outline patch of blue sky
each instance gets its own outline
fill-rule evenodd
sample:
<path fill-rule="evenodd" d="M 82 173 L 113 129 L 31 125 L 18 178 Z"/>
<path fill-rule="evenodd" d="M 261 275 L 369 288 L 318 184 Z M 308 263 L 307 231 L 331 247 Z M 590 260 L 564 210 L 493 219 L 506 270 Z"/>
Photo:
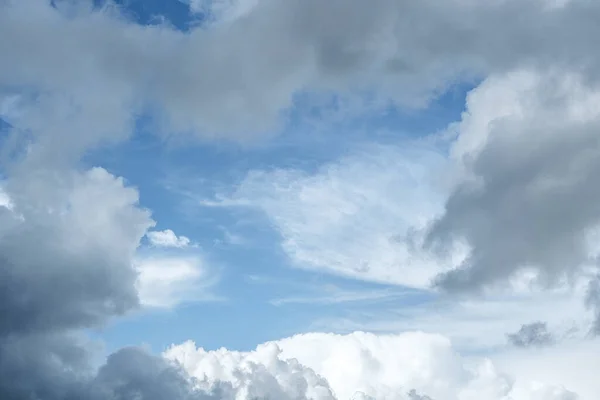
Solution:
<path fill-rule="evenodd" d="M 189 4 L 178 0 L 93 0 L 94 7 L 99 9 L 111 2 L 121 7 L 126 17 L 141 25 L 154 25 L 167 23 L 182 31 L 188 31 L 202 22 L 206 16 L 201 13 L 195 13 L 190 10 Z"/>
<path fill-rule="evenodd" d="M 277 138 L 267 145 L 251 147 L 211 145 L 189 142 L 181 146 L 153 133 L 151 119 L 141 117 L 132 140 L 117 147 L 91 154 L 86 161 L 91 165 L 101 165 L 113 173 L 123 176 L 140 190 L 142 205 L 151 209 L 160 229 L 170 229 L 189 238 L 208 254 L 211 262 L 221 267 L 222 275 L 216 291 L 227 301 L 188 304 L 171 311 L 143 312 L 116 322 L 101 333 L 110 349 L 134 343 L 140 330 L 144 332 L 145 341 L 157 352 L 172 343 L 191 338 L 206 348 L 228 347 L 238 349 L 248 349 L 258 343 L 311 329 L 315 320 L 334 320 L 345 315 L 366 313 L 385 304 L 406 307 L 431 300 L 433 296 L 427 292 L 413 291 L 406 292 L 401 288 L 355 281 L 323 273 L 295 268 L 280 247 L 281 238 L 261 212 L 242 208 L 201 207 L 197 201 L 233 187 L 251 170 L 269 168 L 297 168 L 310 171 L 322 164 L 337 158 L 349 149 L 339 144 L 377 142 L 382 140 L 372 131 L 386 130 L 385 142 L 392 142 L 409 134 L 420 137 L 444 128 L 449 123 L 458 119 L 464 105 L 465 88 L 460 96 L 454 93 L 444 96 L 432 104 L 430 108 L 408 114 L 391 108 L 380 114 L 349 115 L 350 119 L 333 122 L 325 117 L 327 110 L 310 110 L 321 118 L 320 128 L 312 128 L 313 120 L 300 115 L 307 109 L 300 105 L 289 113 L 294 114 Z M 303 141 L 302 132 L 321 135 L 321 145 Z M 401 132 L 395 140 L 393 132 Z"/>
<path fill-rule="evenodd" d="M 192 339 L 205 348 L 249 349 L 262 342 L 313 329 L 315 321 L 336 320 L 348 315 L 366 315 L 383 306 L 408 307 L 432 300 L 434 296 L 427 292 L 363 282 L 319 272 L 295 268 L 281 248 L 279 235 L 261 212 L 241 208 L 200 207 L 198 200 L 235 187 L 249 171 L 257 169 L 290 168 L 311 172 L 364 144 L 396 144 L 426 136 L 444 129 L 450 123 L 458 120 L 464 109 L 466 94 L 474 85 L 455 85 L 424 109 L 406 111 L 390 105 L 371 104 L 367 98 L 345 99 L 332 95 L 296 94 L 292 108 L 282 113 L 282 123 L 275 137 L 248 147 L 228 143 L 207 144 L 188 138 L 177 140 L 159 134 L 152 113 L 139 117 L 132 140 L 117 147 L 93 152 L 85 160 L 85 164 L 102 166 L 139 188 L 142 205 L 151 209 L 158 224 L 156 229 L 171 229 L 198 244 L 211 262 L 220 267 L 221 278 L 216 290 L 226 301 L 190 303 L 169 311 L 143 311 L 115 322 L 98 333 L 111 350 L 126 345 L 138 345 L 139 332 L 143 330 L 145 343 L 155 351 L 160 351 L 170 344 Z M 188 4 L 178 1 L 119 0 L 139 24 L 159 23 L 161 15 L 179 29 L 186 30 L 200 18 L 190 12 Z M 329 330 L 344 331 L 343 327 L 328 326 Z"/>

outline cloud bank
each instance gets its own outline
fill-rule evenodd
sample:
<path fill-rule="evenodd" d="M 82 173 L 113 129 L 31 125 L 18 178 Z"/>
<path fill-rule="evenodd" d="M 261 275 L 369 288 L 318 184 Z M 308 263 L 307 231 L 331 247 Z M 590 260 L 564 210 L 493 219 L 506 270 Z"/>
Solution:
<path fill-rule="evenodd" d="M 256 350 L 247 353 L 231 352 L 226 350 L 206 351 L 191 342 L 172 347 L 164 353 L 167 358 L 176 361 L 193 376 L 210 381 L 225 381 L 251 395 L 272 398 L 297 398 L 296 391 L 312 380 L 313 387 L 321 391 L 311 392 L 308 398 L 319 399 L 356 399 L 409 400 L 419 399 L 456 400 L 573 400 L 578 398 L 576 394 L 562 387 L 539 382 L 528 382 L 500 373 L 489 359 L 464 358 L 454 351 L 449 340 L 442 336 L 417 332 L 394 335 L 379 335 L 357 332 L 346 336 L 320 333 L 306 334 L 260 345 Z M 270 382 L 276 382 L 286 390 L 277 396 L 275 391 L 266 392 L 264 387 Z M 321 376 L 320 381 L 314 382 L 315 372 Z M 298 376 L 292 378 L 290 370 L 298 371 Z M 263 388 L 257 387 L 257 382 L 263 382 Z"/>

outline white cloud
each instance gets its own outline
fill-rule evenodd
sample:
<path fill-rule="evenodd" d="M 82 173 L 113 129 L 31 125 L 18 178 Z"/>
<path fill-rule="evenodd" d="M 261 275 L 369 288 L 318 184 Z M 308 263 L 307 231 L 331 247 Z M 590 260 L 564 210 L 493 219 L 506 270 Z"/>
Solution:
<path fill-rule="evenodd" d="M 576 392 L 581 400 L 596 399 L 600 389 L 595 372 L 597 361 L 596 355 L 600 349 L 600 343 L 598 339 L 586 341 L 574 340 L 564 342 L 557 346 L 540 349 L 516 349 L 498 354 L 494 356 L 494 361 L 499 368 L 521 377 L 526 381 L 532 382 L 532 387 L 537 383 L 547 381 L 560 383 Z M 537 388 L 538 397 L 531 397 L 535 399 L 545 399 L 543 395 L 548 389 Z"/>
<path fill-rule="evenodd" d="M 0 207 L 2 207 L 10 209 L 13 207 L 10 199 L 7 193 L 4 192 L 1 186 L 0 187 Z"/>
<path fill-rule="evenodd" d="M 183 248 L 189 246 L 191 242 L 189 238 L 185 236 L 177 236 L 172 230 L 169 229 L 161 231 L 149 231 L 146 235 L 150 242 L 153 246 L 162 247 L 166 247 Z"/>
<path fill-rule="evenodd" d="M 394 300 L 399 301 L 403 298 L 409 295 L 398 290 L 384 289 L 347 289 L 341 288 L 335 285 L 311 285 L 309 294 L 293 295 L 272 299 L 270 303 L 277 306 L 292 304 L 326 304 L 357 303 L 374 303 Z"/>
<path fill-rule="evenodd" d="M 219 299 L 211 293 L 211 287 L 216 283 L 217 277 L 207 267 L 202 257 L 197 255 L 146 255 L 137 258 L 134 264 L 139 275 L 136 284 L 141 304 L 148 307 L 165 308 L 171 308 L 186 303 L 200 301 L 213 301 Z"/>
<path fill-rule="evenodd" d="M 559 371 L 569 366 L 544 365 L 544 357 L 535 358 L 535 354 L 529 353 L 534 359 L 530 365 L 537 373 L 520 375 L 513 374 L 513 363 L 503 360 L 502 364 L 511 376 L 502 372 L 488 359 L 463 357 L 454 350 L 449 340 L 442 336 L 415 332 L 393 335 L 378 335 L 356 332 L 349 335 L 339 335 L 319 333 L 304 334 L 260 345 L 254 352 L 242 353 L 225 350 L 205 351 L 190 341 L 171 348 L 163 354 L 169 359 L 178 361 L 187 371 L 205 384 L 219 380 L 230 382 L 243 394 L 242 388 L 251 386 L 255 395 L 264 393 L 270 396 L 278 392 L 261 391 L 257 387 L 268 387 L 270 382 L 277 382 L 278 386 L 286 389 L 286 396 L 276 398 L 288 398 L 292 390 L 304 388 L 308 377 L 314 381 L 314 372 L 325 379 L 317 386 L 324 390 L 312 399 L 332 399 L 373 398 L 379 400 L 409 400 L 409 392 L 440 400 L 575 400 L 568 390 L 561 387 L 563 379 L 549 370 Z M 583 390 L 581 400 L 593 400 L 587 394 L 589 389 L 600 389 L 594 377 L 584 383 L 567 380 L 574 385 L 570 390 Z M 293 377 L 289 372 L 290 368 L 302 372 Z M 580 343 L 591 350 L 595 343 Z M 331 388 L 334 396 L 327 394 L 326 386 Z M 528 380 L 535 375 L 535 381 Z"/>
<path fill-rule="evenodd" d="M 522 326 L 538 321 L 546 322 L 550 331 L 556 340 L 560 341 L 575 337 L 581 338 L 586 336 L 591 326 L 591 318 L 583 302 L 585 288 L 581 286 L 575 291 L 565 287 L 552 291 L 539 290 L 520 294 L 508 293 L 466 298 L 420 297 L 418 293 L 413 297 L 407 297 L 406 301 L 379 303 L 375 306 L 367 309 L 362 308 L 357 310 L 348 309 L 343 315 L 338 317 L 316 318 L 312 325 L 313 329 L 341 332 L 350 332 L 356 330 L 363 330 L 384 333 L 390 333 L 419 330 L 431 333 L 439 333 L 449 338 L 458 350 L 471 353 L 486 351 L 490 349 L 503 348 L 508 344 L 507 334 L 517 332 Z"/>
<path fill-rule="evenodd" d="M 212 17 L 213 23 L 229 23 L 234 21 L 237 19 L 246 15 L 257 5 L 260 0 L 179 0 L 189 4 L 192 11 L 196 13 L 201 13 Z"/>
<path fill-rule="evenodd" d="M 323 166 L 313 174 L 297 170 L 252 171 L 231 195 L 217 202 L 205 201 L 200 204 L 207 206 L 244 206 L 255 207 L 264 212 L 282 237 L 282 247 L 295 265 L 301 268 L 317 269 L 360 279 L 418 287 L 427 287 L 431 278 L 458 261 L 450 259 L 439 259 L 419 250 L 419 237 L 415 235 L 416 247 L 412 248 L 407 238 L 411 232 L 418 232 L 442 210 L 443 191 L 434 179 L 436 175 L 442 173 L 445 162 L 444 157 L 433 149 L 407 142 L 404 147 L 370 146 L 338 161 Z M 460 261 L 460 251 L 453 256 Z"/>

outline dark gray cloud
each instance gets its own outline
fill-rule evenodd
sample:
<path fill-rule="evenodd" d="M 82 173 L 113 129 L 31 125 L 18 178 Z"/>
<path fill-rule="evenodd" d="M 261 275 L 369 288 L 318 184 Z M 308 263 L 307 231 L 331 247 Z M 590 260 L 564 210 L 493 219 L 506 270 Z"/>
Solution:
<path fill-rule="evenodd" d="M 0 398 L 10 400 L 36 399 L 45 400 L 83 400 L 128 400 L 132 399 L 149 400 L 173 399 L 178 400 L 222 400 L 228 394 L 226 385 L 222 391 L 219 384 L 212 391 L 196 390 L 193 386 L 194 382 L 181 370 L 160 357 L 153 356 L 139 348 L 125 348 L 109 356 L 105 364 L 97 371 L 92 369 L 89 362 L 92 355 L 87 349 L 90 344 L 78 343 L 77 338 L 64 335 L 21 335 L 1 339 L 0 344 Z"/>
<path fill-rule="evenodd" d="M 529 347 L 537 347 L 546 346 L 552 344 L 555 340 L 551 332 L 548 331 L 547 323 L 539 321 L 528 324 L 524 324 L 516 333 L 507 334 L 507 338 L 510 343 L 515 346 L 524 348 Z"/>
<path fill-rule="evenodd" d="M 35 171 L 14 175 L 3 182 L 4 190 L 10 197 L 11 207 L 0 206 L 0 368 L 0 398 L 10 400 L 92 400 L 147 399 L 204 400 L 222 398 L 208 392 L 195 390 L 184 374 L 161 358 L 150 355 L 139 349 L 124 349 L 110 356 L 97 373 L 91 361 L 98 357 L 95 345 L 76 333 L 79 329 L 98 327 L 111 318 L 122 314 L 136 307 L 138 303 L 132 257 L 141 237 L 153 223 L 148 212 L 137 205 L 137 191 L 102 169 L 93 169 L 84 173 L 57 170 Z"/>
<path fill-rule="evenodd" d="M 537 283 L 547 287 L 565 281 L 573 281 L 593 264 L 597 248 L 590 241 L 590 236 L 600 223 L 600 191 L 598 181 L 600 174 L 600 117 L 592 106 L 597 100 L 599 91 L 586 85 L 577 74 L 540 74 L 531 72 L 492 80 L 474 91 L 469 100 L 469 110 L 464 117 L 455 149 L 464 169 L 464 178 L 458 183 L 448 199 L 442 217 L 433 224 L 429 233 L 429 244 L 444 250 L 461 239 L 469 244 L 473 251 L 460 267 L 439 276 L 435 284 L 449 291 L 464 291 L 477 290 L 515 278 L 524 271 L 532 270 L 537 273 Z"/>
<path fill-rule="evenodd" d="M 125 348 L 109 356 L 107 362 L 99 371 L 91 387 L 94 393 L 90 398 L 95 399 L 127 400 L 132 399 L 155 400 L 171 399 L 184 400 L 221 400 L 229 397 L 227 391 L 231 387 L 219 385 L 209 392 L 193 389 L 194 381 L 189 379 L 184 372 L 176 366 L 169 364 L 166 360 L 155 357 L 137 348 Z"/>
<path fill-rule="evenodd" d="M 411 400 L 433 400 L 432 398 L 426 395 L 422 395 L 417 392 L 417 391 L 413 389 L 408 394 L 408 399 Z"/>
<path fill-rule="evenodd" d="M 585 301 L 587 307 L 591 309 L 594 314 L 594 321 L 591 330 L 591 334 L 596 335 L 600 335 L 600 275 L 591 280 L 588 286 Z"/>
<path fill-rule="evenodd" d="M 0 324 L 0 333 L 9 334 L 32 333 L 97 326 L 113 316 L 122 314 L 137 305 L 137 293 L 134 287 L 136 274 L 131 265 L 131 258 L 142 236 L 153 223 L 147 211 L 137 207 L 137 190 L 123 186 L 123 182 L 101 169 L 95 169 L 83 174 L 34 171 L 25 176 L 16 176 L 6 181 L 6 190 L 16 206 L 11 210 L 0 206 L 0 300 L 3 318 Z"/>
<path fill-rule="evenodd" d="M 29 101 L 28 118 L 16 121 L 25 128 L 38 126 L 48 119 L 53 121 L 52 137 L 69 138 L 69 148 L 80 149 L 102 140 L 114 140 L 127 136 L 132 113 L 147 105 L 162 111 L 168 131 L 191 130 L 205 138 L 223 137 L 240 138 L 269 127 L 280 111 L 289 106 L 297 91 L 338 89 L 341 94 L 358 89 L 375 89 L 382 97 L 402 104 L 419 105 L 457 80 L 527 66 L 570 68 L 585 72 L 588 78 L 597 79 L 599 59 L 594 38 L 599 36 L 600 3 L 591 0 L 569 1 L 563 6 L 552 6 L 552 1 L 543 0 L 488 2 L 453 0 L 447 1 L 349 0 L 320 1 L 314 0 L 261 0 L 242 18 L 208 29 L 198 28 L 184 34 L 164 26 L 144 27 L 135 26 L 109 12 L 63 14 L 40 1 L 21 0 L 0 2 L 0 52 L 7 61 L 0 66 L 0 85 L 8 87 L 28 87 L 36 101 Z M 64 154 L 66 144 L 47 140 L 42 147 L 47 158 L 59 148 Z M 60 52 L 46 43 L 61 43 Z M 85 135 L 73 135 L 83 127 L 89 132 Z M 68 115 L 69 124 L 59 123 Z"/>

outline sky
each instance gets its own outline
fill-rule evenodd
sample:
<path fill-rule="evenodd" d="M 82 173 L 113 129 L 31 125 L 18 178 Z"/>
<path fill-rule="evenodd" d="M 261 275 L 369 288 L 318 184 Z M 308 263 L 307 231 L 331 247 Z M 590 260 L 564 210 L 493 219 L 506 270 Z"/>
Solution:
<path fill-rule="evenodd" d="M 413 1 L 381 0 L 0 0 L 0 398 L 11 400 L 259 400 L 594 400 L 600 392 L 595 356 L 600 349 L 600 184 L 600 57 L 595 39 L 599 34 L 600 3 L 592 0 Z"/>

